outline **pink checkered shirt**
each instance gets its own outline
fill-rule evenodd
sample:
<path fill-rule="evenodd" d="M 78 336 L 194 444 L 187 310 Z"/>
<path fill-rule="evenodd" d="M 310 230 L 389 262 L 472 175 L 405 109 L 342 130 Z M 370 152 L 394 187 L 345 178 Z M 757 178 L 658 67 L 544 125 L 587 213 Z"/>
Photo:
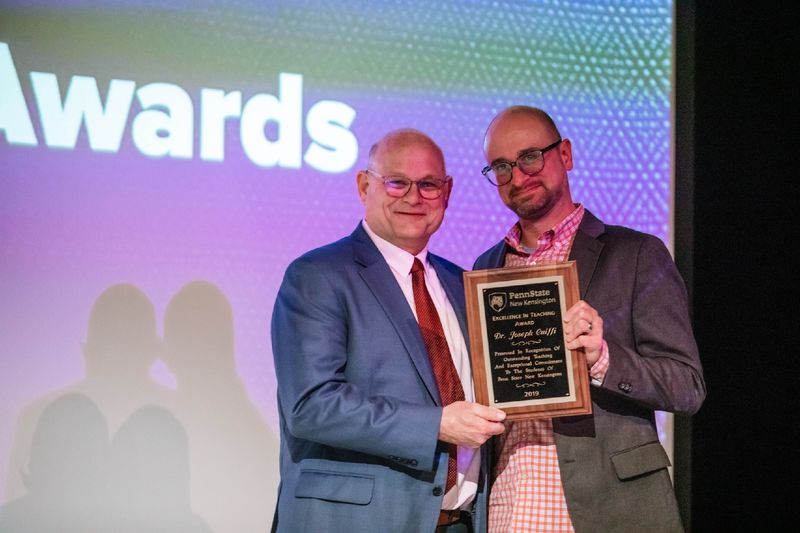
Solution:
<path fill-rule="evenodd" d="M 506 422 L 506 432 L 499 436 L 495 444 L 495 458 L 489 506 L 489 533 L 539 533 L 574 532 L 563 492 L 553 432 L 552 418 Z M 511 228 L 505 239 L 509 249 L 505 258 L 505 266 L 517 266 L 567 261 L 573 239 L 584 214 L 584 206 L 578 205 L 575 210 L 554 228 L 543 233 L 539 238 L 535 250 L 528 249 L 520 243 L 521 229 L 518 223 Z M 608 366 L 608 347 L 604 341 L 601 358 L 589 369 L 592 379 L 602 381 Z"/>

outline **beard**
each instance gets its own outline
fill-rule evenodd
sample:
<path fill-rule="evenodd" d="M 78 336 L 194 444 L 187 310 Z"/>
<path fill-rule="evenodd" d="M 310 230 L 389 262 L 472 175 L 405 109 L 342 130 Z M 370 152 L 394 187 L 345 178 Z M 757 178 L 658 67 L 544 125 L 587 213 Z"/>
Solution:
<path fill-rule="evenodd" d="M 559 202 L 563 196 L 564 192 L 562 188 L 551 190 L 547 189 L 543 186 L 532 195 L 526 194 L 524 187 L 512 187 L 509 192 L 507 206 L 521 219 L 532 221 L 536 221 L 542 218 L 550 212 Z"/>

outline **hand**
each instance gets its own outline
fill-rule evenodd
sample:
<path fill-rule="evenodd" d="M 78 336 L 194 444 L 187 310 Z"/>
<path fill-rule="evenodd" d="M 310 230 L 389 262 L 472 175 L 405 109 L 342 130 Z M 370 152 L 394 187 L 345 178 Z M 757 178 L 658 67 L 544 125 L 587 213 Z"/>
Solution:
<path fill-rule="evenodd" d="M 568 309 L 564 317 L 564 330 L 567 348 L 571 350 L 583 348 L 585 353 L 588 367 L 592 366 L 600 357 L 603 343 L 603 321 L 595 309 L 581 299 Z"/>
<path fill-rule="evenodd" d="M 492 436 L 503 432 L 505 426 L 501 423 L 507 415 L 501 410 L 472 402 L 458 401 L 444 407 L 440 425 L 439 440 L 465 447 L 476 448 L 480 446 Z"/>

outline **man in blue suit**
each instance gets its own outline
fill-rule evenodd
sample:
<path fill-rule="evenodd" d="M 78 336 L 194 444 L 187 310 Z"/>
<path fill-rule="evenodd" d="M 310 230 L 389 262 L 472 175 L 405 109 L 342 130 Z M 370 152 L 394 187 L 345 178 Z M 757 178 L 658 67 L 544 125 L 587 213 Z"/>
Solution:
<path fill-rule="evenodd" d="M 472 403 L 472 385 L 467 348 L 462 268 L 426 251 L 429 238 L 441 225 L 453 182 L 446 174 L 443 153 L 429 137 L 419 131 L 406 129 L 390 132 L 370 150 L 368 169 L 357 173 L 357 188 L 366 215 L 350 236 L 296 258 L 288 268 L 275 303 L 272 324 L 272 338 L 281 425 L 281 482 L 274 529 L 280 532 L 482 532 L 486 530 L 486 458 L 480 447 L 489 437 L 503 432 L 503 411 Z M 419 290 L 430 295 L 440 339 L 446 338 L 447 365 L 464 400 L 448 402 L 451 390 L 438 385 L 421 325 L 431 314 L 419 308 Z M 457 475 L 452 486 L 447 482 L 449 456 L 457 457 Z"/>

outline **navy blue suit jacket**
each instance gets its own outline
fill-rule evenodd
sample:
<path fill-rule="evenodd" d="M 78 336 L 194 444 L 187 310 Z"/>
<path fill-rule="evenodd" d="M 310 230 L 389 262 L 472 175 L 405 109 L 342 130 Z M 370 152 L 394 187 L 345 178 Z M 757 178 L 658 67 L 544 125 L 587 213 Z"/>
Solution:
<path fill-rule="evenodd" d="M 280 486 L 277 510 L 277 531 L 297 532 L 318 531 L 350 533 L 383 531 L 417 533 L 433 532 L 441 507 L 447 467 L 447 450 L 437 439 L 442 409 L 435 379 L 415 317 L 387 263 L 360 224 L 350 236 L 301 256 L 288 267 L 276 300 L 272 321 L 272 345 L 277 378 L 281 431 Z M 429 258 L 459 319 L 463 334 L 467 339 L 462 268 L 429 253 Z M 475 508 L 476 532 L 486 531 L 486 468 L 482 468 Z"/>

